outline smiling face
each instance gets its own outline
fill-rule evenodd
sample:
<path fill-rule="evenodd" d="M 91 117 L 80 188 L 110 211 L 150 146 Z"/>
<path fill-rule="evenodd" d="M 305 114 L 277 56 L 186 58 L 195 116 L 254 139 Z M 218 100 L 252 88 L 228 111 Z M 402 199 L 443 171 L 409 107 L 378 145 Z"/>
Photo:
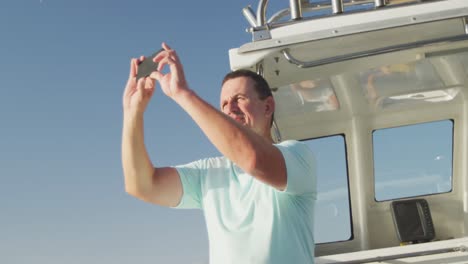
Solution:
<path fill-rule="evenodd" d="M 220 101 L 221 111 L 232 118 L 239 123 L 252 129 L 257 133 L 261 135 L 270 138 L 270 124 L 272 115 L 274 111 L 274 102 L 272 97 L 270 96 L 265 99 L 260 99 L 255 89 L 255 83 L 250 77 L 240 76 L 226 81 L 223 85 L 222 88 Z"/>

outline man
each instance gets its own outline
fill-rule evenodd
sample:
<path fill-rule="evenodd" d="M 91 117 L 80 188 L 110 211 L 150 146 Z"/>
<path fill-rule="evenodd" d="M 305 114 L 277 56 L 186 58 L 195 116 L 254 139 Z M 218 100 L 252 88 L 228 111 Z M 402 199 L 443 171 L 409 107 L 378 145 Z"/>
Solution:
<path fill-rule="evenodd" d="M 228 74 L 224 79 L 221 91 L 221 111 L 214 108 L 198 96 L 187 84 L 181 63 L 175 51 L 163 43 L 163 51 L 153 59 L 159 63 L 158 69 L 147 78 L 136 80 L 137 64 L 145 58 L 132 59 L 129 79 L 123 97 L 124 114 L 122 148 L 122 157 L 126 191 L 130 194 L 145 201 L 163 206 L 182 208 L 199 208 L 204 210 L 209 239 L 211 263 L 295 263 L 313 263 L 314 250 L 313 229 L 313 212 L 316 193 L 315 165 L 313 156 L 305 144 L 291 140 L 274 145 L 270 132 L 275 103 L 267 83 L 260 75 L 247 71 L 238 71 Z M 183 108 L 192 118 L 215 146 L 225 156 L 200 160 L 186 165 L 171 167 L 154 168 L 146 151 L 143 134 L 143 114 L 154 91 L 156 79 L 159 83 L 163 92 Z M 167 74 L 160 72 L 166 65 L 170 68 Z"/>

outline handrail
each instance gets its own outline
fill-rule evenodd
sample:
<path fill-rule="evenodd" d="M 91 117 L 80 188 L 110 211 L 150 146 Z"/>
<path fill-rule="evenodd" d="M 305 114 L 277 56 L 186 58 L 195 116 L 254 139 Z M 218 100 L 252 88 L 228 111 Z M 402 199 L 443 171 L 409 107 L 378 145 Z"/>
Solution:
<path fill-rule="evenodd" d="M 251 26 L 252 27 L 257 27 L 257 21 L 256 17 L 253 13 L 253 11 L 250 6 L 248 6 L 242 9 L 242 11 L 244 16 L 248 22 Z"/>
<path fill-rule="evenodd" d="M 264 26 L 267 24 L 266 13 L 266 9 L 268 4 L 268 0 L 260 0 L 257 10 L 257 26 L 260 27 Z M 291 19 L 294 20 L 298 20 L 302 18 L 302 16 L 301 5 L 300 0 L 290 0 L 290 7 Z M 343 1 L 341 0 L 332 0 L 335 1 Z"/>
<path fill-rule="evenodd" d="M 300 68 L 309 68 L 339 62 L 360 58 L 394 52 L 409 49 L 423 47 L 429 45 L 436 44 L 440 44 L 446 42 L 456 42 L 461 41 L 468 40 L 468 35 L 461 35 L 455 36 L 421 41 L 399 45 L 396 45 L 382 48 L 359 52 L 342 55 L 323 59 L 313 61 L 309 61 L 305 62 L 297 59 L 292 56 L 288 48 L 281 50 L 282 53 L 288 62 L 296 65 Z"/>
<path fill-rule="evenodd" d="M 259 4 L 257 8 L 257 26 L 261 27 L 266 25 L 266 9 L 268 4 L 268 0 L 260 0 Z"/>
<path fill-rule="evenodd" d="M 301 0 L 290 0 L 290 7 L 282 10 L 276 13 L 269 19 L 266 18 L 266 11 L 269 0 L 259 0 L 258 7 L 257 6 L 256 16 L 249 10 L 250 6 L 243 9 L 244 15 L 249 23 L 252 27 L 247 31 L 252 32 L 259 30 L 263 30 L 268 23 L 272 23 L 285 15 L 290 14 L 291 16 L 291 20 L 299 20 L 304 17 L 302 15 L 302 10 L 313 11 L 327 8 L 331 8 L 333 14 L 339 14 L 344 12 L 344 7 L 374 3 L 374 8 L 380 8 L 389 5 L 393 5 L 393 1 L 398 1 L 394 4 L 403 3 L 418 3 L 425 0 L 405 0 L 401 3 L 399 0 L 323 0 L 323 2 L 317 3 L 310 3 L 301 2 Z M 253 19 L 255 19 L 256 23 L 253 23 Z"/>
<path fill-rule="evenodd" d="M 302 11 L 303 13 L 321 10 L 325 9 L 332 8 L 332 6 L 331 2 L 329 3 L 309 3 L 305 5 L 302 5 Z M 267 23 L 273 23 L 290 14 L 290 8 L 286 8 L 279 11 L 274 14 L 268 19 Z M 343 6 L 345 7 L 352 6 L 367 5 L 372 3 L 376 0 L 346 0 L 348 1 L 343 1 Z"/>

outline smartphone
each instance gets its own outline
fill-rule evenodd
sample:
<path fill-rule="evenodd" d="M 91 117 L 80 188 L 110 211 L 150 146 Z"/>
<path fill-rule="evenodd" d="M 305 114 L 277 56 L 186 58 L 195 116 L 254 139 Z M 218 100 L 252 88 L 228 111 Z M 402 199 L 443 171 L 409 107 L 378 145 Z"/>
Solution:
<path fill-rule="evenodd" d="M 157 70 L 158 64 L 158 63 L 153 62 L 153 58 L 158 54 L 163 51 L 165 50 L 163 49 L 161 49 L 159 50 L 151 55 L 152 56 L 145 57 L 145 59 L 138 65 L 137 72 L 137 80 L 143 77 L 147 77 L 148 76 L 153 72 Z"/>

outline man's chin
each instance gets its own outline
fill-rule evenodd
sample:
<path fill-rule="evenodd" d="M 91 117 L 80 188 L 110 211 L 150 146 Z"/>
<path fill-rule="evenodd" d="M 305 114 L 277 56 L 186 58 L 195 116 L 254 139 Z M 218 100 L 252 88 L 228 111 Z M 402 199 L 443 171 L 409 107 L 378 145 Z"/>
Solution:
<path fill-rule="evenodd" d="M 240 119 L 234 118 L 232 119 L 239 124 L 244 126 L 248 126 L 248 125 L 244 119 Z"/>
<path fill-rule="evenodd" d="M 236 122 L 242 125 L 246 125 L 247 124 L 243 121 L 245 120 L 235 119 L 234 119 Z"/>
<path fill-rule="evenodd" d="M 248 123 L 242 122 L 243 123 L 239 123 L 242 125 L 249 128 L 253 129 L 253 127 L 251 127 Z"/>

